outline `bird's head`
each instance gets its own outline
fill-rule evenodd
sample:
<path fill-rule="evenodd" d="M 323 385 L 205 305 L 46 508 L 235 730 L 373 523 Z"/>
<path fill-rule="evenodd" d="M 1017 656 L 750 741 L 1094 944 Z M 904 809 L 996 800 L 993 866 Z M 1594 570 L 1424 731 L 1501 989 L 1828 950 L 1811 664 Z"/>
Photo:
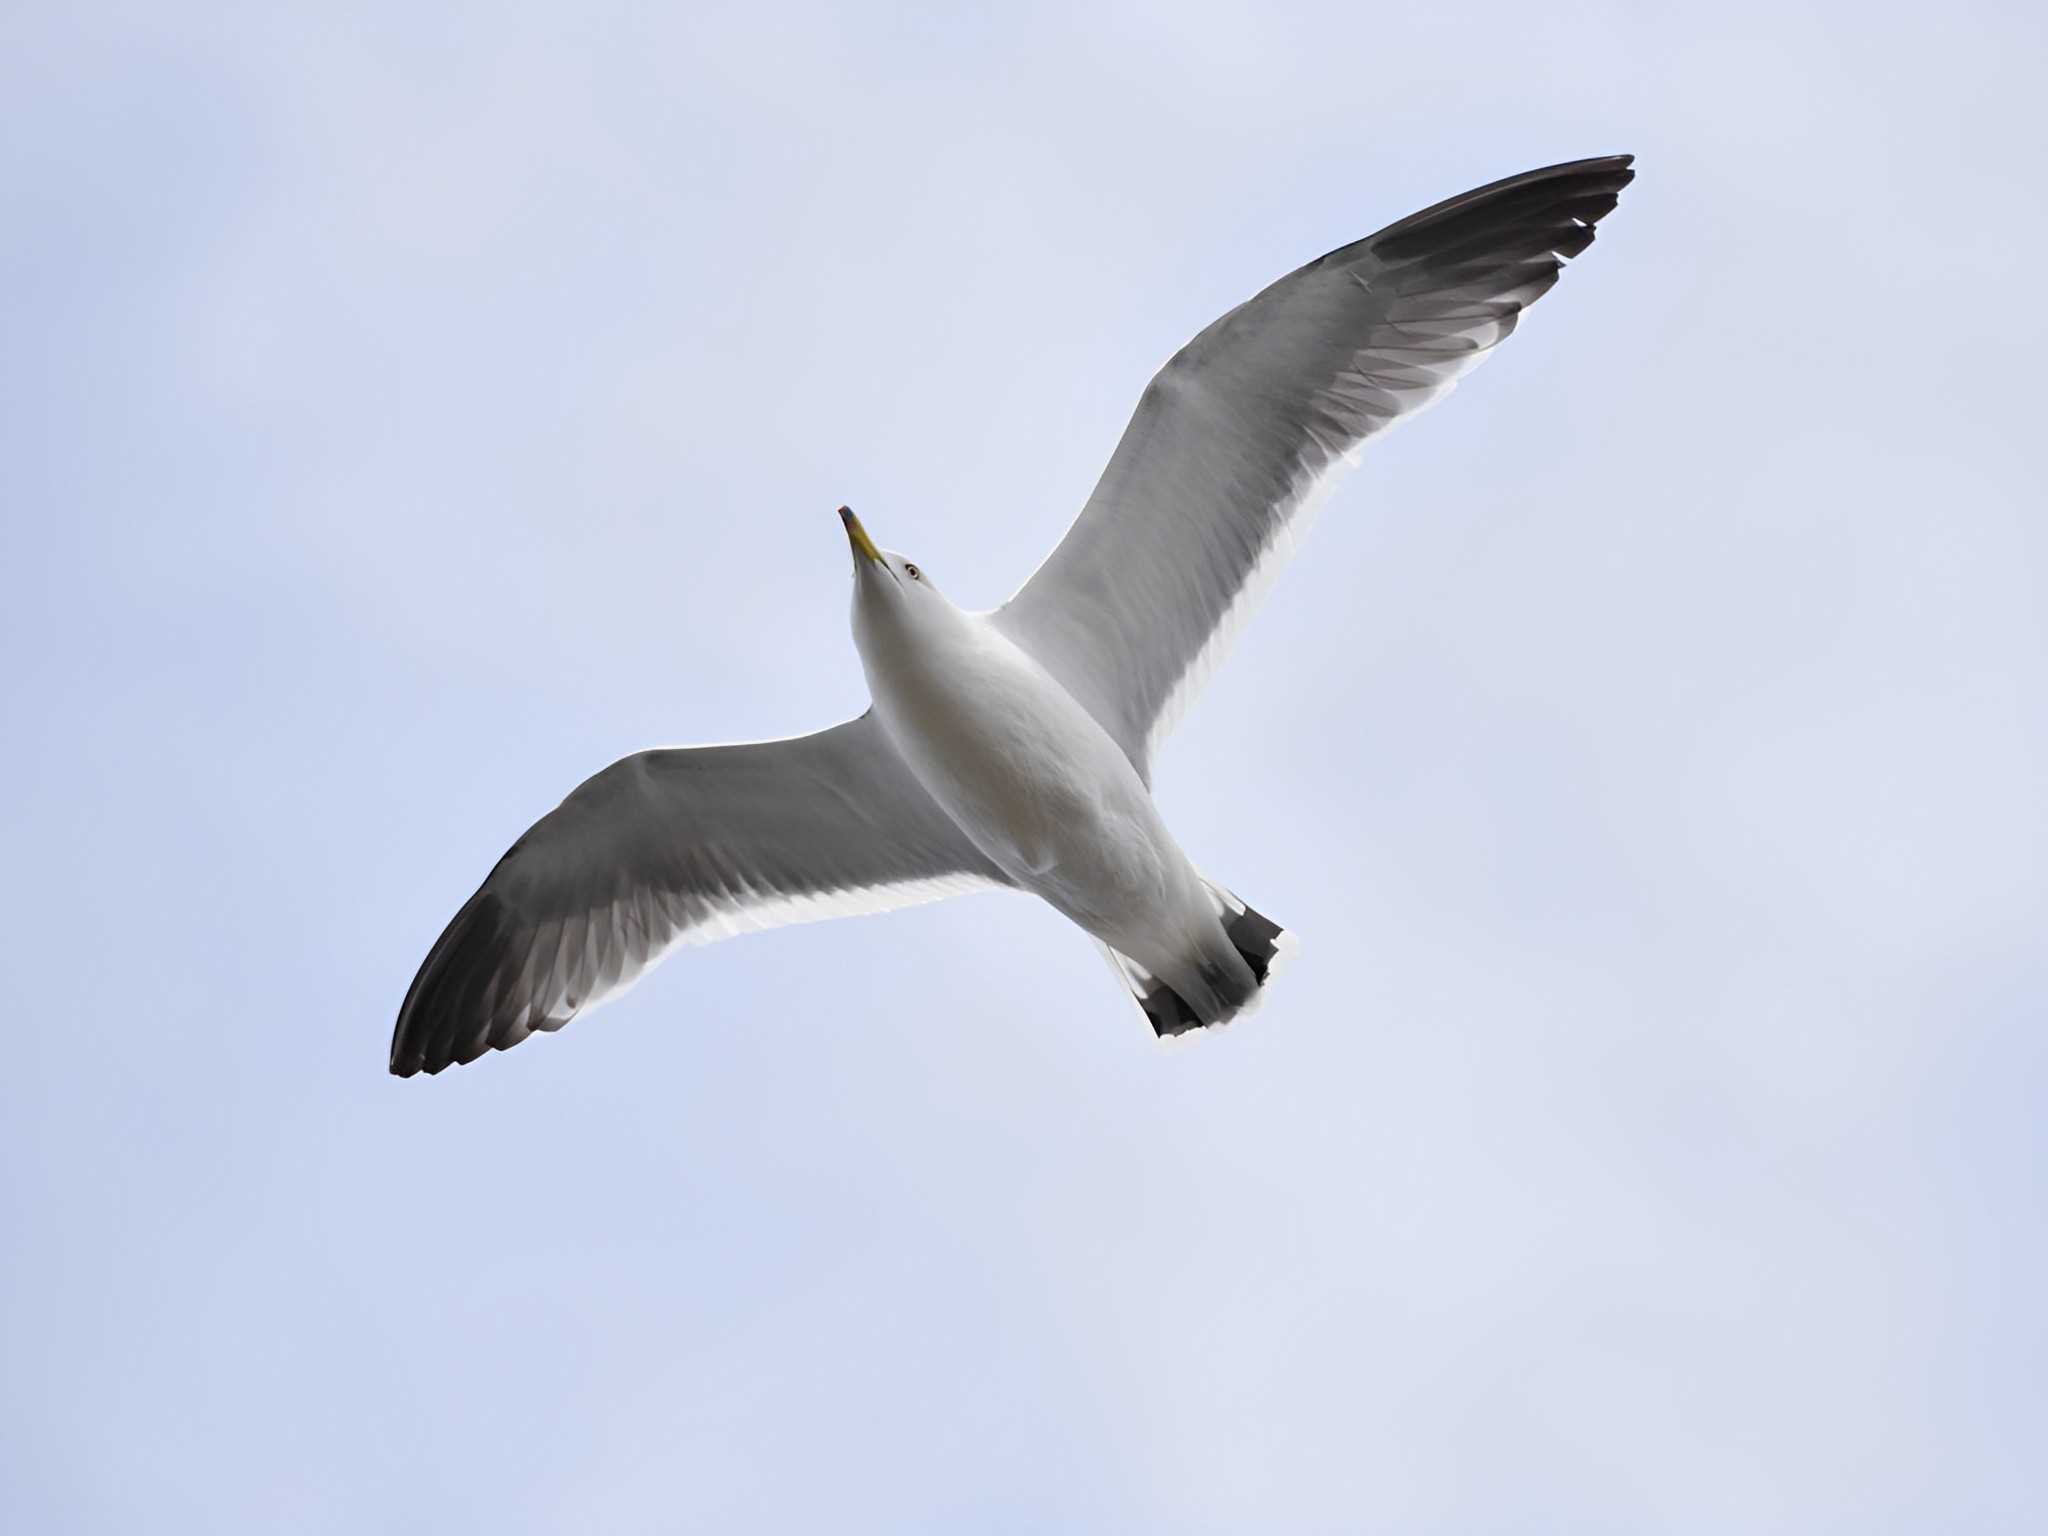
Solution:
<path fill-rule="evenodd" d="M 847 533 L 855 568 L 853 620 L 856 639 L 865 651 L 871 638 L 912 636 L 956 612 L 919 564 L 896 552 L 878 548 L 852 510 L 842 505 L 838 512 Z"/>

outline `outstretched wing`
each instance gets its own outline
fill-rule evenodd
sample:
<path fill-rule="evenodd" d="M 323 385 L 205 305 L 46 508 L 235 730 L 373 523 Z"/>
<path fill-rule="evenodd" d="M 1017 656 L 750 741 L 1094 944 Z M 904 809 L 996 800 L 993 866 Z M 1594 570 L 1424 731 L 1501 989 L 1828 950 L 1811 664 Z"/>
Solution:
<path fill-rule="evenodd" d="M 389 1064 L 394 1075 L 430 1072 L 517 1044 L 535 1030 L 552 1030 L 622 990 L 678 942 L 708 942 L 744 930 L 894 908 L 1007 881 L 971 844 L 910 774 L 869 714 L 826 731 L 791 740 L 635 753 L 589 779 L 515 843 L 444 931 L 419 970 L 399 1012 Z"/>
<path fill-rule="evenodd" d="M 1580 161 L 1525 173 L 1448 200 L 1305 266 L 1219 319 L 1175 355 L 1149 384 L 1101 480 L 1066 538 L 993 620 L 1059 678 L 1121 745 L 1143 776 L 1159 739 L 1171 727 L 1285 557 L 1319 491 L 1365 439 L 1434 402 L 1514 329 L 1520 312 L 1553 286 L 1564 260 L 1583 251 L 1633 175 L 1627 155 Z"/>

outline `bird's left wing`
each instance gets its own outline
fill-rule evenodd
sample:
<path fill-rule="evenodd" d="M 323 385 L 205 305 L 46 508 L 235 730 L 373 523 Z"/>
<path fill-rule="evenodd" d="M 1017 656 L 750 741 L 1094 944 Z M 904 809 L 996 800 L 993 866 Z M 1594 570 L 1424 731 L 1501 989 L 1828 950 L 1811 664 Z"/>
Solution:
<path fill-rule="evenodd" d="M 433 946 L 401 1006 L 389 1061 L 393 1074 L 430 1073 L 518 1043 L 535 1030 L 551 1030 L 620 991 L 678 942 L 706 942 L 750 929 L 893 908 L 1006 882 L 913 778 L 870 714 L 813 735 L 772 742 L 642 752 L 621 760 L 584 783 L 513 845 Z"/>
<path fill-rule="evenodd" d="M 1520 313 L 1554 284 L 1564 259 L 1581 253 L 1633 175 L 1626 155 L 1579 161 L 1524 173 L 1426 209 L 1296 271 L 1215 322 L 1175 355 L 1152 380 L 1093 494 L 1069 534 L 993 621 L 1059 679 L 1119 743 L 1142 776 L 1154 751 L 1290 549 L 1319 490 L 1364 440 L 1435 401 L 1514 329 Z"/>

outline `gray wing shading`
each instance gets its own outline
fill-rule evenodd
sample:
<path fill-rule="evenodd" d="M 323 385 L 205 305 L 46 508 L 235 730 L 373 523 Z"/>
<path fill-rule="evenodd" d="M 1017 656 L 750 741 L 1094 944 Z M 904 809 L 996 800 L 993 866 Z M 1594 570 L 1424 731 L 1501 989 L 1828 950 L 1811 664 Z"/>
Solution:
<path fill-rule="evenodd" d="M 708 942 L 743 930 L 893 908 L 1006 882 L 910 775 L 870 714 L 825 731 L 791 740 L 635 753 L 587 780 L 513 845 L 433 946 L 403 1002 L 394 1032 L 389 1069 L 398 1076 L 430 1073 L 518 1043 L 536 1030 L 552 1030 L 622 990 L 678 942 Z"/>
<path fill-rule="evenodd" d="M 1527 172 L 1451 199 L 1304 266 L 1216 321 L 1174 356 L 1152 380 L 1095 491 L 1068 536 L 993 620 L 1081 700 L 1147 777 L 1152 755 L 1285 558 L 1333 471 L 1349 464 L 1362 441 L 1431 404 L 1514 330 L 1520 312 L 1554 285 L 1564 260 L 1582 253 L 1634 174 L 1625 154 Z"/>

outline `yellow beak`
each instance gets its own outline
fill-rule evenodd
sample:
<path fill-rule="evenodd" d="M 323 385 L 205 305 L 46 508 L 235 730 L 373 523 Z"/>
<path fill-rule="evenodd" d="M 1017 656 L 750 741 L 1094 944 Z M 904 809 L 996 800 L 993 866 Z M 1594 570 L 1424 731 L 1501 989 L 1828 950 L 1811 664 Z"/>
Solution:
<path fill-rule="evenodd" d="M 857 558 L 863 557 L 878 564 L 885 564 L 881 553 L 849 506 L 841 506 L 838 511 L 847 532 L 850 544 Z"/>

